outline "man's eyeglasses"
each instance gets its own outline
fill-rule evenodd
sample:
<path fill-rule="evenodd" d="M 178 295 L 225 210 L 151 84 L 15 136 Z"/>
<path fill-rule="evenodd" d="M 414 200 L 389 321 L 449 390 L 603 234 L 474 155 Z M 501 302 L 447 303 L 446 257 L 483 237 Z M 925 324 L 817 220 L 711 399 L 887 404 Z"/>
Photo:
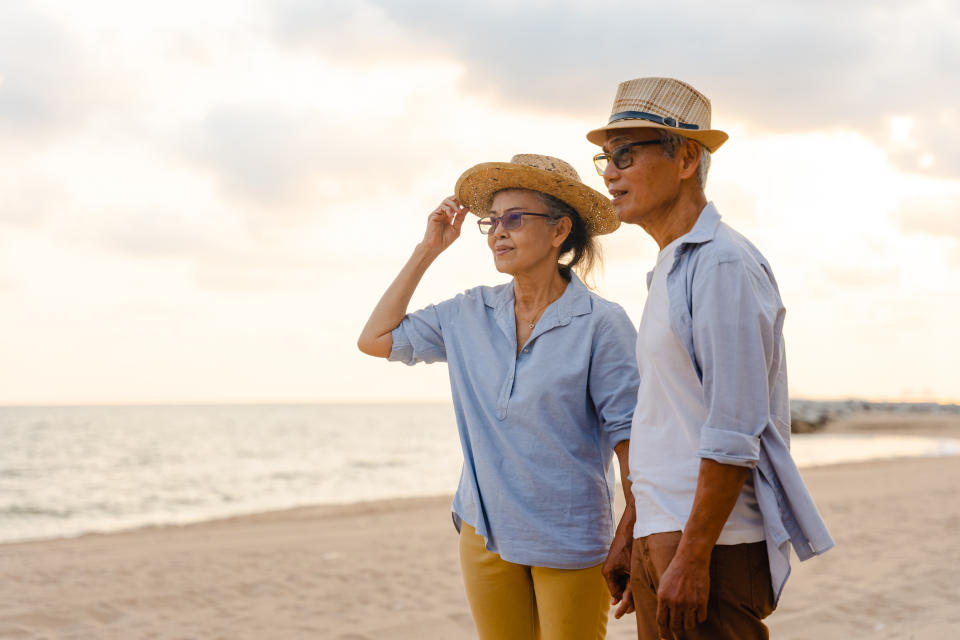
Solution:
<path fill-rule="evenodd" d="M 487 216 L 483 217 L 478 220 L 478 226 L 482 234 L 488 235 L 494 232 L 499 222 L 504 230 L 514 230 L 522 227 L 523 216 L 534 216 L 550 218 L 553 216 L 545 214 L 526 212 L 510 212 L 500 216 Z"/>
<path fill-rule="evenodd" d="M 611 159 L 616 167 L 621 170 L 625 169 L 631 166 L 633 161 L 632 147 L 659 144 L 663 141 L 659 139 L 627 143 L 618 147 L 610 153 L 605 153 L 597 154 L 593 159 L 598 174 L 602 176 Z"/>

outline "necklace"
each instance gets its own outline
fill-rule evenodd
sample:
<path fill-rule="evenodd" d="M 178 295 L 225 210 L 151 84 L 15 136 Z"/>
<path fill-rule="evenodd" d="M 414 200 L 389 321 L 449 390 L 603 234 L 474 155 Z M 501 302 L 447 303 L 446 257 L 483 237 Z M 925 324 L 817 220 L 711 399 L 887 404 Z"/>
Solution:
<path fill-rule="evenodd" d="M 542 306 L 536 314 L 530 320 L 526 322 L 529 329 L 534 329 L 539 318 L 545 310 L 553 301 L 549 301 L 544 305 Z"/>
<path fill-rule="evenodd" d="M 547 307 L 561 297 L 566 287 L 566 282 L 555 297 L 551 291 L 547 300 L 529 320 L 523 321 L 531 331 L 535 328 L 537 322 Z M 515 297 L 514 304 L 515 317 L 520 321 L 517 305 L 517 301 Z"/>

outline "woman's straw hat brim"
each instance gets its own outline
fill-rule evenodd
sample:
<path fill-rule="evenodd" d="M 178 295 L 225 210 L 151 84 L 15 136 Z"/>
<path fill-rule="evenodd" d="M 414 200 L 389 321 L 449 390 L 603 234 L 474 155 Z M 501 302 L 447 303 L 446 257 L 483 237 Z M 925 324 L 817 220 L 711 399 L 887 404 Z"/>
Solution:
<path fill-rule="evenodd" d="M 583 184 L 571 166 L 559 159 L 532 154 L 522 154 L 514 157 L 511 162 L 492 162 L 482 163 L 468 169 L 460 176 L 455 187 L 455 194 L 459 201 L 475 214 L 481 217 L 487 215 L 493 195 L 498 191 L 510 189 L 524 189 L 548 194 L 570 205 L 582 218 L 590 234 L 599 235 L 610 233 L 619 227 L 620 221 L 609 199 L 599 192 Z"/>

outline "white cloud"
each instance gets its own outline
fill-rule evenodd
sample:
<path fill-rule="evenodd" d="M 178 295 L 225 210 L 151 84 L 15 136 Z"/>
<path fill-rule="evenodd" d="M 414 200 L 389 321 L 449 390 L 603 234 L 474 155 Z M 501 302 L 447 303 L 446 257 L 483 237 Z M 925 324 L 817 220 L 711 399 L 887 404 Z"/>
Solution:
<path fill-rule="evenodd" d="M 755 241 L 772 261 L 791 312 L 791 379 L 801 393 L 896 394 L 903 383 L 869 361 L 870 344 L 921 326 L 915 347 L 898 349 L 894 359 L 921 385 L 946 396 L 960 384 L 934 346 L 952 331 L 939 318 L 955 316 L 959 274 L 957 151 L 944 142 L 957 132 L 957 10 L 947 3 L 676 3 L 667 10 L 614 1 L 468 5 L 433 2 L 177 1 L 151 5 L 110 0 L 36 2 L 0 5 L 0 310 L 11 339 L 0 340 L 4 361 L 21 363 L 0 381 L 1 401 L 221 400 L 445 397 L 444 369 L 400 370 L 359 357 L 352 342 L 368 311 L 422 234 L 423 219 L 467 166 L 521 152 L 549 153 L 571 161 L 589 185 L 601 189 L 583 133 L 606 116 L 617 81 L 647 73 L 682 76 L 713 97 L 716 121 L 731 130 L 731 141 L 716 155 L 708 190 L 726 219 Z M 628 228 L 604 239 L 608 265 L 600 289 L 639 319 L 655 246 L 639 228 Z M 459 243 L 429 271 L 410 306 L 418 307 L 480 283 L 501 282 L 472 223 Z M 879 318 L 875 328 L 857 331 L 864 318 Z M 824 364 L 839 353 L 843 362 L 832 370 Z M 914 124 L 892 131 L 892 117 Z M 920 178 L 902 168 L 940 175 Z"/>
<path fill-rule="evenodd" d="M 721 3 L 692 0 L 671 3 L 668 11 L 626 1 L 476 4 L 454 5 L 436 0 L 423 0 L 400 3 L 372 0 L 352 4 L 338 3 L 336 12 L 320 11 L 309 0 L 291 0 L 272 7 L 282 43 L 294 32 L 293 43 L 306 42 L 329 57 L 376 59 L 372 52 L 385 51 L 362 36 L 362 17 L 376 15 L 377 33 L 389 30 L 391 49 L 408 56 L 451 56 L 466 67 L 461 81 L 464 92 L 496 97 L 505 108 L 529 107 L 601 122 L 607 115 L 618 81 L 645 75 L 670 75 L 688 80 L 712 98 L 717 126 L 743 121 L 776 132 L 837 128 L 853 129 L 871 137 L 887 136 L 890 116 L 913 117 L 917 123 L 916 140 L 922 154 L 895 158 L 905 167 L 946 175 L 960 173 L 960 152 L 938 141 L 960 137 L 960 123 L 943 119 L 942 110 L 960 101 L 960 89 L 955 70 L 960 64 L 960 7 L 944 1 L 812 3 L 799 0 Z M 352 44 L 333 34 L 351 34 Z M 924 153 L 930 156 L 926 164 L 916 162 Z"/>
<path fill-rule="evenodd" d="M 90 105 L 86 87 L 87 77 L 82 65 L 80 48 L 56 22 L 24 3 L 3 3 L 0 7 L 0 72 L 4 81 L 0 85 L 0 135 L 5 138 L 40 133 L 46 134 L 63 128 L 81 119 Z"/>

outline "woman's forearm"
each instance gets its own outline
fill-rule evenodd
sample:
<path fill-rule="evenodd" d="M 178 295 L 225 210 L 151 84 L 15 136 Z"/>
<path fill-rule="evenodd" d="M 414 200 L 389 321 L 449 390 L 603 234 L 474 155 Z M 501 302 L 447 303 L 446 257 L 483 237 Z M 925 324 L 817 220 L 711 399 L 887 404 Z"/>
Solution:
<path fill-rule="evenodd" d="M 424 273 L 436 258 L 459 237 L 462 225 L 468 210 L 450 195 L 429 215 L 423 241 L 416 246 L 412 255 L 383 295 L 368 320 L 358 340 L 358 347 L 364 353 L 377 357 L 388 357 L 392 350 L 392 332 L 403 320 L 410 300 Z"/>
<path fill-rule="evenodd" d="M 440 253 L 430 249 L 422 243 L 417 245 L 410 258 L 384 293 L 371 314 L 358 339 L 358 348 L 366 354 L 377 357 L 388 357 L 392 349 L 392 332 L 404 318 L 410 300 L 425 272 Z"/>

